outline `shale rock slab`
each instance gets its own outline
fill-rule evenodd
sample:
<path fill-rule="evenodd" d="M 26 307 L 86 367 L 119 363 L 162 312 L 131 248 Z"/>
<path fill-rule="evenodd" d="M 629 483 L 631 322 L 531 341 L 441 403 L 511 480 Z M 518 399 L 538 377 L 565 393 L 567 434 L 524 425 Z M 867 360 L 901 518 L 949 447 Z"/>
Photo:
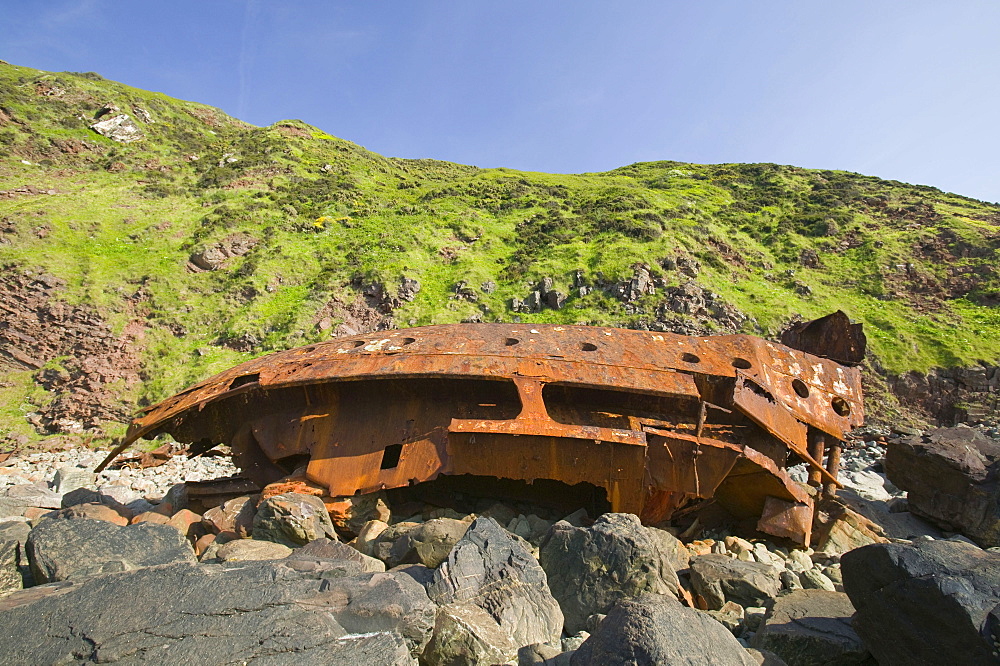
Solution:
<path fill-rule="evenodd" d="M 385 627 L 403 624 L 399 617 L 389 619 L 383 609 L 365 631 L 348 631 L 341 620 L 358 601 L 336 593 L 331 598 L 329 572 L 299 572 L 282 562 L 255 562 L 229 566 L 180 564 L 95 577 L 28 589 L 0 600 L 0 664 L 155 664 L 319 664 L 323 665 L 416 664 L 402 635 Z M 392 607 L 391 598 L 381 598 L 380 605 Z M 136 600 L 141 600 L 141 612 L 137 612 Z M 366 581 L 354 581 L 355 588 Z"/>
<path fill-rule="evenodd" d="M 60 509 L 62 496 L 38 484 L 22 484 L 0 488 L 0 518 L 23 516 L 27 508 L 36 507 L 46 509 Z"/>
<path fill-rule="evenodd" d="M 383 562 L 375 558 L 367 556 L 348 545 L 340 542 L 321 537 L 295 550 L 295 556 L 300 558 L 305 557 L 328 560 L 349 560 L 359 564 L 362 571 L 374 573 L 379 572 L 384 572 L 386 568 Z"/>
<path fill-rule="evenodd" d="M 890 481 L 898 487 L 908 491 L 907 498 L 910 511 L 928 519 L 944 529 L 963 533 L 984 547 L 1000 546 L 1000 488 L 995 480 L 1000 470 L 1000 443 L 971 428 L 940 428 L 890 445 L 886 453 L 885 469 Z"/>

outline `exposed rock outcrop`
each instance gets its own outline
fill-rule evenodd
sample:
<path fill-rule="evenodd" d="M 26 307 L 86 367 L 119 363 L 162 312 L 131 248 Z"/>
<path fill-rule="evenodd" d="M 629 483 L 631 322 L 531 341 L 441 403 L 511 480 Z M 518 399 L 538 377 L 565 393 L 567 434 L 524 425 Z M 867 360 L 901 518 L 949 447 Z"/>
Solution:
<path fill-rule="evenodd" d="M 0 274 L 0 368 L 7 366 L 14 370 L 37 370 L 35 380 L 54 395 L 54 400 L 42 409 L 26 416 L 39 432 L 83 433 L 100 431 L 105 422 L 126 421 L 133 408 L 124 404 L 110 386 L 120 381 L 130 386 L 139 380 L 139 359 L 134 345 L 143 332 L 142 325 L 130 325 L 118 336 L 107 323 L 90 308 L 63 303 L 56 298 L 64 282 L 50 275 L 23 272 L 5 266 Z M 70 357 L 59 369 L 49 368 L 41 371 L 42 366 L 59 357 Z"/>
<path fill-rule="evenodd" d="M 129 143 L 138 141 L 144 138 L 144 134 L 138 125 L 126 114 L 119 114 L 109 118 L 94 123 L 89 127 L 99 134 L 115 141 L 123 143 Z"/>

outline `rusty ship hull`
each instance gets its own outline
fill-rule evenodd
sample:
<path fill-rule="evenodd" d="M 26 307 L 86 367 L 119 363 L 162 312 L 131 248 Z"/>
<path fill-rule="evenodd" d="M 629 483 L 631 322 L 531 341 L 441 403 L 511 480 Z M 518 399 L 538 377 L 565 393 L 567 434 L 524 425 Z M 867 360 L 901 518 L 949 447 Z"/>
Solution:
<path fill-rule="evenodd" d="M 123 442 L 104 464 L 138 439 L 163 434 L 204 447 L 228 443 L 245 475 L 264 485 L 298 471 L 333 497 L 411 486 L 449 475 L 591 484 L 603 490 L 613 510 L 636 513 L 648 524 L 660 523 L 694 500 L 711 498 L 737 518 L 757 518 L 759 530 L 804 544 L 809 541 L 813 510 L 812 494 L 787 476 L 789 460 L 808 462 L 812 485 L 835 489 L 840 440 L 864 419 L 859 369 L 749 335 L 695 337 L 602 327 L 504 324 L 457 324 L 398 330 L 341 338 L 267 355 L 227 370 L 145 410 L 133 421 Z"/>

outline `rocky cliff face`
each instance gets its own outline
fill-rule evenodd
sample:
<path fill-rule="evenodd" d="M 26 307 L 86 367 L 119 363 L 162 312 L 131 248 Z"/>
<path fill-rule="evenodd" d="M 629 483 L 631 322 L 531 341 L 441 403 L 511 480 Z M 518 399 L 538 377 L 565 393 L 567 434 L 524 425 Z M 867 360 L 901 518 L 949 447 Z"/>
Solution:
<path fill-rule="evenodd" d="M 953 425 L 959 423 L 976 423 L 995 418 L 1000 411 L 1000 366 L 986 364 L 965 368 L 937 368 L 925 374 L 913 371 L 900 375 L 889 375 L 888 386 L 901 403 L 917 408 L 930 421 L 939 425 Z"/>

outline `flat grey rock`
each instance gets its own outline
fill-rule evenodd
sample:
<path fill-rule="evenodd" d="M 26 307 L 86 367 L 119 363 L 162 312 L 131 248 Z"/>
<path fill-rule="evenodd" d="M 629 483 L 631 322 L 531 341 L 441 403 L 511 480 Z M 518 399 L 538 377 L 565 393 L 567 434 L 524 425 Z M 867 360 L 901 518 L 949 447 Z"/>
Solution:
<path fill-rule="evenodd" d="M 871 656 L 851 625 L 854 609 L 845 593 L 807 589 L 796 591 L 778 598 L 765 617 L 763 625 L 753 637 L 753 647 L 779 655 L 788 664 L 798 666 L 847 666 L 858 664 L 871 663 Z"/>
<path fill-rule="evenodd" d="M 369 574 L 345 584 L 359 595 L 345 598 L 342 588 L 335 588 L 337 570 L 298 571 L 282 561 L 216 565 L 177 564 L 42 586 L 16 593 L 0 600 L 0 664 L 153 664 L 364 665 L 415 664 L 407 640 L 390 625 L 402 625 L 408 608 L 404 602 L 394 615 L 391 596 L 372 599 L 361 589 L 372 584 Z M 377 609 L 366 627 L 358 619 Z"/>

